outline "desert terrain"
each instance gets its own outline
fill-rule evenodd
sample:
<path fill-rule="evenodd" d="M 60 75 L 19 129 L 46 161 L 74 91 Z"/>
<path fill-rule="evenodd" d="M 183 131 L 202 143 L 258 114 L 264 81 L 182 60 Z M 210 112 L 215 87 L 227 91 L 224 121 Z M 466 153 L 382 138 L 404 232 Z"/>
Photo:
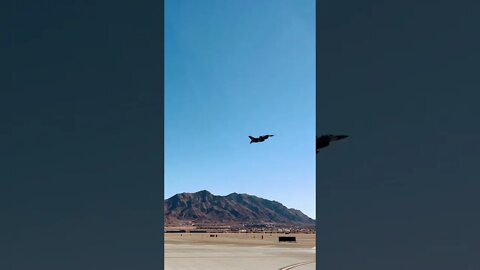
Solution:
<path fill-rule="evenodd" d="M 239 270 L 276 269 L 286 270 L 290 269 L 303 270 L 311 270 L 315 269 L 315 234 L 294 234 L 266 233 L 165 233 L 165 269 L 170 270 L 203 270 L 207 269 L 212 270 Z M 296 242 L 278 242 L 278 236 L 296 236 Z"/>

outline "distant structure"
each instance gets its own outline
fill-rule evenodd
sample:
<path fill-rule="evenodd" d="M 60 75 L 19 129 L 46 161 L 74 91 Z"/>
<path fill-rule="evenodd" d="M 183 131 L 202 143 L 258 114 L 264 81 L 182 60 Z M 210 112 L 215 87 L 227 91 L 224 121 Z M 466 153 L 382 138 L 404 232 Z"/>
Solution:
<path fill-rule="evenodd" d="M 296 237 L 294 236 L 280 236 L 278 237 L 279 241 L 280 242 L 296 242 Z"/>
<path fill-rule="evenodd" d="M 350 136 L 346 135 L 338 135 L 326 134 L 328 135 L 323 135 L 319 137 L 317 135 L 316 142 L 316 152 L 318 155 L 319 150 L 322 148 L 329 146 L 331 142 L 347 138 L 348 137 Z"/>
<path fill-rule="evenodd" d="M 165 233 L 186 233 L 186 230 L 180 230 L 182 229 L 178 230 L 166 230 Z"/>
<path fill-rule="evenodd" d="M 252 136 L 247 136 L 251 139 L 250 144 L 253 143 L 257 143 L 262 142 L 269 138 L 269 137 L 273 137 L 275 135 L 264 135 L 262 136 L 258 136 L 260 137 L 256 138 Z"/>

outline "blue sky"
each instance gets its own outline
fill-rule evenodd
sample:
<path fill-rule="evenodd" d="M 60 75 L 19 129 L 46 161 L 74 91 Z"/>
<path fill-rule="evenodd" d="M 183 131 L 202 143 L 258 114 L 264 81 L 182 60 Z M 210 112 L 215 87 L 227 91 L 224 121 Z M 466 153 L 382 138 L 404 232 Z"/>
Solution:
<path fill-rule="evenodd" d="M 179 192 L 194 192 L 205 189 L 217 195 L 226 195 L 234 192 L 251 194 L 280 202 L 288 207 L 299 209 L 311 217 L 315 216 L 315 0 L 263 0 L 255 1 L 233 0 L 204 1 L 188 0 L 166 0 L 165 8 L 165 199 Z M 275 134 L 273 138 L 258 144 L 249 144 L 248 135 L 258 136 L 265 134 Z"/>

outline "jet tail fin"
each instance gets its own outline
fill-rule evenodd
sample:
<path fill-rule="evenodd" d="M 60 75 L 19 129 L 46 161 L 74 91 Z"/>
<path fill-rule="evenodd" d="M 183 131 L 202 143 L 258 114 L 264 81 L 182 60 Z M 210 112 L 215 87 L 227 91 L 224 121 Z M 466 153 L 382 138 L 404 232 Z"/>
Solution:
<path fill-rule="evenodd" d="M 255 137 L 249 136 L 247 136 L 251 139 L 250 144 L 253 142 L 254 138 Z"/>

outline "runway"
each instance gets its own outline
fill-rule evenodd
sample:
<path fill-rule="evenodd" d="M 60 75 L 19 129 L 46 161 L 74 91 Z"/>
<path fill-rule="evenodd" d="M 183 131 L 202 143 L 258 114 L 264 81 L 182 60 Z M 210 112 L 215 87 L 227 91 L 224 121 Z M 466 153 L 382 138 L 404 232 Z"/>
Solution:
<path fill-rule="evenodd" d="M 279 270 L 288 270 L 292 269 L 297 268 L 297 269 L 303 267 L 301 266 L 307 265 L 315 262 L 301 262 L 299 263 L 298 263 L 291 265 L 280 268 Z M 307 268 L 303 268 L 301 269 L 305 269 Z"/>
<path fill-rule="evenodd" d="M 251 241 L 252 239 L 247 237 L 241 238 L 234 236 L 219 235 L 219 237 L 214 239 L 204 238 L 198 235 L 189 237 L 185 235 L 181 237 L 177 236 L 167 236 L 165 247 L 165 269 L 170 270 L 223 270 L 227 269 L 232 270 L 255 270 L 259 269 L 272 270 L 315 270 L 315 249 L 312 249 L 310 242 L 303 241 L 299 243 L 277 243 L 267 238 L 260 240 Z"/>

